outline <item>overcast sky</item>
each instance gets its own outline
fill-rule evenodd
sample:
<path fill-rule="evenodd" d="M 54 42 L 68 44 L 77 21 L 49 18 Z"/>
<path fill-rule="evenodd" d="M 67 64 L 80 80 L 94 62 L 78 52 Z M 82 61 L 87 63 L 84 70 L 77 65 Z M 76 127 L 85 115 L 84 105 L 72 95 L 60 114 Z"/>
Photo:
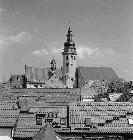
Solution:
<path fill-rule="evenodd" d="M 63 45 L 66 40 L 66 36 L 68 25 L 68 21 L 71 20 L 72 31 L 74 35 L 73 40 L 75 41 L 78 54 L 77 59 L 77 66 L 90 66 L 88 67 L 97 66 L 111 67 L 115 70 L 119 77 L 125 78 L 127 80 L 133 80 L 133 0 L 0 0 L 0 80 L 3 76 L 8 77 L 12 74 L 24 74 L 24 64 L 31 66 L 38 67 L 50 67 L 50 61 L 53 57 L 56 59 L 58 68 L 62 66 L 62 53 Z"/>

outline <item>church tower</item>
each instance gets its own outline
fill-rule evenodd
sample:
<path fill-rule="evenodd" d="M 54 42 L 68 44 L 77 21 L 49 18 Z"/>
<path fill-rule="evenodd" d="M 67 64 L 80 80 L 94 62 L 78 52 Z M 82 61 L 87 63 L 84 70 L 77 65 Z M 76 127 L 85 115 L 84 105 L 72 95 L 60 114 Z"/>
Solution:
<path fill-rule="evenodd" d="M 76 66 L 76 57 L 77 53 L 76 52 L 75 44 L 72 39 L 72 31 L 70 26 L 69 24 L 68 32 L 66 36 L 67 36 L 67 40 L 64 44 L 64 48 L 62 53 L 63 57 L 63 83 L 65 86 L 65 87 L 69 88 L 73 88 L 75 80 Z"/>
<path fill-rule="evenodd" d="M 51 68 L 49 68 L 53 71 L 57 70 L 56 69 L 56 63 L 55 59 L 52 59 L 50 63 L 51 64 Z"/>

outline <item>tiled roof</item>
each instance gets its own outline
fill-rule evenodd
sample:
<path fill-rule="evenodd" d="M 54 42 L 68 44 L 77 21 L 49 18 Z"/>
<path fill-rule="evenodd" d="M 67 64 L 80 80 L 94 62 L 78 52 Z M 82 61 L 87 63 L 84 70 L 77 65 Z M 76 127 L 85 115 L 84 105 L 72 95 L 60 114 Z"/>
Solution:
<path fill-rule="evenodd" d="M 10 93 L 11 91 L 11 94 L 20 96 L 23 95 L 34 95 L 38 96 L 43 95 L 47 93 L 49 94 L 50 93 L 75 93 L 79 91 L 79 89 L 73 89 L 59 88 L 46 88 L 42 89 L 11 89 Z"/>
<path fill-rule="evenodd" d="M 52 114 L 54 113 L 58 113 L 57 117 L 55 119 L 53 115 L 52 117 L 52 118 L 55 122 L 60 123 L 60 117 L 63 116 L 61 117 L 66 117 L 67 115 L 67 106 L 52 106 L 45 104 L 46 105 L 42 104 L 40 105 L 42 106 L 39 106 L 35 104 L 33 105 L 35 106 L 29 106 L 29 113 L 20 113 L 17 121 L 17 126 L 16 124 L 15 130 L 14 137 L 19 137 L 24 138 L 28 137 L 26 138 L 33 137 L 39 130 L 39 129 L 45 125 L 45 119 L 49 118 L 48 117 L 44 118 L 42 125 L 37 125 L 36 122 L 36 115 L 39 114 L 46 114 L 48 115 L 50 111 Z"/>
<path fill-rule="evenodd" d="M 64 105 L 69 105 L 69 123 L 72 132 L 76 132 L 97 133 L 132 133 L 133 131 L 133 126 L 129 125 L 128 122 L 129 115 L 132 116 L 133 112 L 133 103 L 129 102 L 95 102 L 83 103 L 81 102 L 73 103 L 80 94 L 78 94 L 79 90 L 69 89 L 18 89 L 13 89 L 11 93 L 12 94 L 16 96 L 19 96 L 19 99 L 15 100 L 1 101 L 0 104 L 0 126 L 3 127 L 13 127 L 16 121 L 16 124 L 14 136 L 15 137 L 20 137 L 24 138 L 28 137 L 33 137 L 39 131 L 42 126 L 43 125 L 36 125 L 36 114 L 42 114 L 49 111 L 49 112 L 55 110 L 53 109 L 60 107 L 58 108 L 62 109 L 57 111 L 60 112 L 60 117 L 62 116 L 61 112 L 65 114 L 68 107 Z M 24 98 L 24 101 L 31 97 L 33 98 L 30 100 L 26 101 L 26 105 L 24 103 L 24 107 L 25 106 L 28 106 L 29 110 L 29 114 L 24 113 L 20 113 L 17 102 Z M 85 126 L 85 120 L 86 118 L 90 119 L 90 122 L 91 126 Z M 23 106 L 23 102 L 20 104 Z M 64 108 L 65 111 L 61 110 Z M 68 128 L 64 128 L 62 129 L 66 129 Z"/>
<path fill-rule="evenodd" d="M 19 111 L 16 101 L 1 101 L 0 104 L 0 127 L 13 127 L 16 121 L 20 111 Z"/>
<path fill-rule="evenodd" d="M 69 124 L 71 127 L 71 131 L 74 132 L 78 132 L 97 133 L 107 133 L 105 132 L 112 133 L 132 133 L 133 129 L 133 126 L 129 125 L 128 122 L 128 114 L 133 113 L 133 104 L 131 103 L 126 102 L 122 103 L 118 102 L 95 102 L 91 103 L 85 103 L 71 104 L 69 107 L 69 116 L 70 116 L 69 120 Z M 86 118 L 91 119 L 91 126 L 89 127 L 88 128 L 85 124 L 85 120 Z"/>
<path fill-rule="evenodd" d="M 116 78 L 117 78 L 117 76 L 113 69 L 112 68 L 104 67 L 78 67 L 78 69 L 82 75 L 83 79 L 87 82 L 89 81 L 87 80 L 110 80 Z"/>
<path fill-rule="evenodd" d="M 15 129 L 14 137 L 23 137 L 21 138 L 26 137 L 33 137 L 39 130 L 41 126 L 40 125 L 36 125 L 36 115 L 34 114 L 20 114 L 18 119 L 16 128 Z"/>
<path fill-rule="evenodd" d="M 79 101 L 80 100 L 80 96 L 79 89 L 37 89 L 39 90 L 35 89 L 13 89 L 12 88 L 11 93 L 14 94 L 20 98 L 18 99 L 25 99 L 37 101 L 44 101 L 46 103 L 67 103 L 75 101 Z"/>

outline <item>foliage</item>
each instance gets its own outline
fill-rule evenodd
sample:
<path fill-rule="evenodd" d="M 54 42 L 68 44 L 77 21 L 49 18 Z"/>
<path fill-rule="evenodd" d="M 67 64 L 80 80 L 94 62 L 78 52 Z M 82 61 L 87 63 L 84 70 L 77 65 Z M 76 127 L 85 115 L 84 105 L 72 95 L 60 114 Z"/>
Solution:
<path fill-rule="evenodd" d="M 132 82 L 130 82 L 132 81 L 128 82 L 120 78 L 116 79 L 103 81 L 96 81 L 92 82 L 90 87 L 95 89 L 97 91 L 97 95 L 95 97 L 95 101 L 101 101 L 102 97 L 103 98 L 107 99 L 107 101 L 110 101 L 109 94 L 112 93 L 124 93 L 122 94 L 129 92 L 129 91 L 132 87 Z"/>
<path fill-rule="evenodd" d="M 132 88 L 132 82 L 126 82 L 125 80 L 121 79 L 113 79 L 115 80 L 108 81 L 106 84 L 107 89 L 107 93 L 114 93 L 112 92 L 120 93 L 124 93 L 128 91 L 128 90 Z"/>

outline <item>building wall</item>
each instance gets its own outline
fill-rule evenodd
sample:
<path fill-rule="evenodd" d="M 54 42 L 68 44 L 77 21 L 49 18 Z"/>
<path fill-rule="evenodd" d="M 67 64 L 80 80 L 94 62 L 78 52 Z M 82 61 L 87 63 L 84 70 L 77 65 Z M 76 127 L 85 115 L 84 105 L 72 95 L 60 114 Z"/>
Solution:
<path fill-rule="evenodd" d="M 71 132 L 81 132 L 96 133 L 100 132 L 101 133 L 111 133 L 109 132 L 116 133 L 129 133 L 133 132 L 133 125 L 129 124 L 129 118 L 133 118 L 133 116 L 128 114 L 133 113 L 133 104 L 129 102 L 105 102 L 87 102 L 89 103 L 83 102 L 79 102 L 81 103 L 72 103 L 69 107 L 69 125 L 71 128 Z"/>
<path fill-rule="evenodd" d="M 12 75 L 10 79 L 9 78 L 10 87 L 13 88 L 26 88 L 26 79 L 25 75 Z"/>
<path fill-rule="evenodd" d="M 43 82 L 49 79 L 48 72 L 50 71 L 46 68 L 37 68 L 26 66 L 25 67 L 25 74 L 27 78 L 27 81 L 34 82 Z"/>
<path fill-rule="evenodd" d="M 69 54 L 63 55 L 63 77 L 64 85 L 69 88 L 73 88 L 75 79 L 76 67 L 76 55 L 74 55 L 67 53 Z M 68 56 L 68 60 L 67 58 Z"/>
<path fill-rule="evenodd" d="M 12 137 L 12 129 L 8 128 L 0 128 L 0 140 L 13 140 Z"/>

